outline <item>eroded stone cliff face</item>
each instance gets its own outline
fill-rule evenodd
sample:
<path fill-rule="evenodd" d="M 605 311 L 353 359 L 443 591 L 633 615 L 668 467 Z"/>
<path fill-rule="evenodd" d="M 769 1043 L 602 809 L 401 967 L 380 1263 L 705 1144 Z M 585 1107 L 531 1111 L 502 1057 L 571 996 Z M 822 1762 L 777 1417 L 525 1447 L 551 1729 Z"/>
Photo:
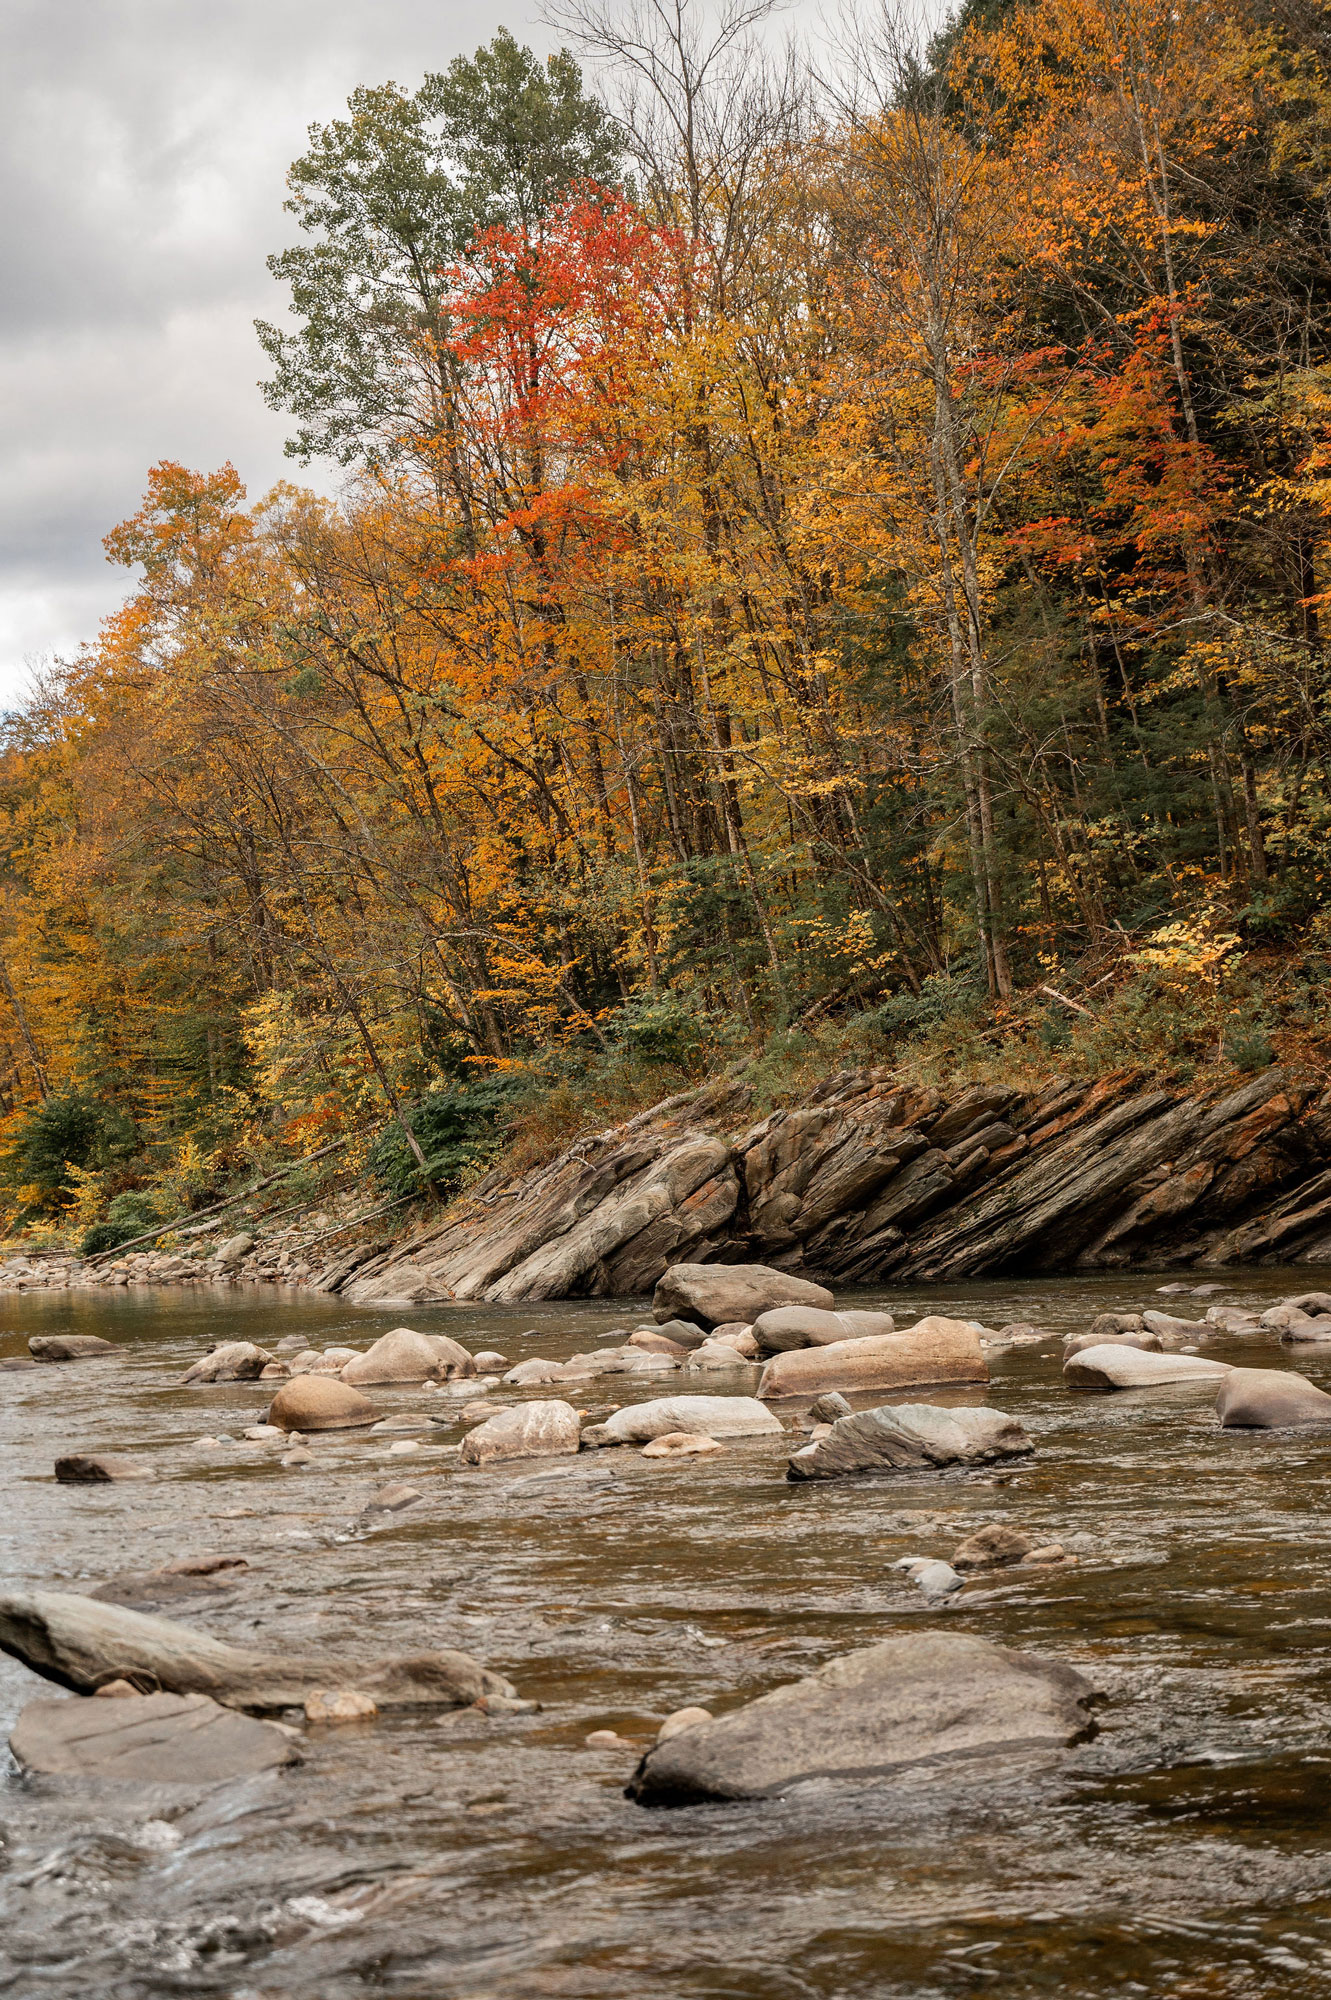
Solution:
<path fill-rule="evenodd" d="M 618 1128 L 582 1138 L 549 1165 L 520 1176 L 494 1172 L 455 1204 L 441 1223 L 373 1256 L 345 1258 L 314 1282 L 360 1302 L 455 1297 L 503 1301 L 648 1293 L 669 1262 L 758 1260 L 839 1285 L 1133 1265 L 1331 1260 L 1331 1095 L 1273 1068 L 1227 1093 L 1190 1095 L 1126 1073 L 1089 1083 L 1057 1080 L 1035 1093 L 986 1084 L 949 1098 L 876 1071 L 845 1072 L 822 1083 L 803 1104 L 757 1119 L 745 1086 L 723 1082 L 667 1101 Z"/>

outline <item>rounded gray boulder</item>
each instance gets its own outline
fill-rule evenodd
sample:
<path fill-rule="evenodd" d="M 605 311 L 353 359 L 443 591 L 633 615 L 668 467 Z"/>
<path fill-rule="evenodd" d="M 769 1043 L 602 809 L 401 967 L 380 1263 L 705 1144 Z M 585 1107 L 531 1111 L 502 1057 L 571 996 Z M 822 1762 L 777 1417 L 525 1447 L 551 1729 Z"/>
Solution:
<path fill-rule="evenodd" d="M 1233 1368 L 1221 1384 L 1215 1406 L 1221 1427 L 1270 1428 L 1331 1424 L 1331 1396 L 1301 1375 L 1292 1371 Z"/>

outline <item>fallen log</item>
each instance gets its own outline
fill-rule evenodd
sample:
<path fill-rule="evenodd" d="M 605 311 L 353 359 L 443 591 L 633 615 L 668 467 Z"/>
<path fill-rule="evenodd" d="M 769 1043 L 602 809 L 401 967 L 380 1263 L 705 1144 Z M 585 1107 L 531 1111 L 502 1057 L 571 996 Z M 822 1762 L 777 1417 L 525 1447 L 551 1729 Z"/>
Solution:
<path fill-rule="evenodd" d="M 372 1695 L 379 1707 L 468 1706 L 485 1696 L 514 1697 L 513 1685 L 462 1651 L 445 1650 L 364 1662 L 337 1655 L 271 1654 L 230 1645 L 170 1620 L 76 1594 L 38 1591 L 0 1594 L 0 1649 L 37 1673 L 76 1693 L 90 1693 L 113 1680 L 125 1679 L 145 1692 L 202 1693 L 230 1708 L 262 1712 L 300 1706 L 315 1689 L 350 1685 Z"/>

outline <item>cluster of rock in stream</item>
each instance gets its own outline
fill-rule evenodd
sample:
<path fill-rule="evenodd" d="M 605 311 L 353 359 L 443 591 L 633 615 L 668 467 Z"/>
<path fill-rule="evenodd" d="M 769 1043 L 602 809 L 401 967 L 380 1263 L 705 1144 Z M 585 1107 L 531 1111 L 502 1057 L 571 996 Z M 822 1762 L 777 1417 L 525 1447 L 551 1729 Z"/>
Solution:
<path fill-rule="evenodd" d="M 1014 1417 L 985 1405 L 903 1400 L 854 1408 L 848 1397 L 932 1388 L 981 1392 L 989 1379 L 985 1350 L 1044 1338 L 1026 1325 L 996 1330 L 934 1314 L 898 1329 L 891 1313 L 838 1312 L 830 1291 L 775 1267 L 698 1263 L 669 1266 L 656 1289 L 653 1323 L 593 1353 L 508 1367 L 507 1358 L 403 1326 L 361 1349 L 307 1349 L 295 1335 L 274 1354 L 248 1341 L 219 1344 L 186 1370 L 181 1389 L 225 1381 L 269 1383 L 273 1400 L 246 1437 L 278 1448 L 293 1471 L 313 1460 L 305 1441 L 327 1432 L 400 1429 L 366 1394 L 377 1385 L 414 1385 L 447 1407 L 405 1429 L 465 1428 L 459 1445 L 442 1447 L 467 1469 L 637 1445 L 653 1458 L 708 1456 L 739 1440 L 790 1437 L 781 1409 L 795 1417 L 785 1476 L 797 1482 L 978 1467 L 1029 1456 L 1035 1443 Z M 465 1652 L 447 1649 L 384 1659 L 233 1647 L 156 1612 L 179 1595 L 225 1586 L 236 1559 L 204 1557 L 115 1580 L 86 1595 L 41 1590 L 0 1595 L 0 1647 L 81 1699 L 29 1703 L 10 1741 L 24 1770 L 67 1777 L 214 1782 L 300 1761 L 294 1714 L 307 1724 L 370 1720 L 383 1708 L 469 1705 L 497 1719 L 533 1709 L 510 1682 Z M 1092 1682 L 1074 1668 L 938 1629 L 867 1646 L 719 1717 L 691 1708 L 669 1717 L 633 1775 L 628 1795 L 645 1804 L 767 1797 L 813 1778 L 866 1779 L 945 1761 L 1052 1756 L 1088 1732 Z M 1214 1394 L 1222 1427 L 1331 1426 L 1331 1397 L 1290 1369 L 1234 1367 L 1203 1347 L 1258 1333 L 1287 1348 L 1331 1339 L 1331 1294 L 1306 1293 L 1258 1315 L 1214 1304 L 1197 1320 L 1155 1310 L 1104 1314 L 1065 1346 L 1063 1373 L 1068 1389 L 1108 1392 L 1194 1384 Z M 940 1607 L 957 1600 L 973 1574 L 1074 1562 L 1065 1549 L 1008 1525 L 982 1528 L 944 1560 L 908 1555 L 897 1566 Z M 26 1368 L 114 1360 L 121 1347 L 90 1336 L 33 1336 Z M 598 1412 L 530 1390 L 624 1380 L 669 1392 Z M 150 1478 L 153 1469 L 92 1450 L 59 1459 L 55 1478 L 78 1483 Z M 389 1515 L 421 1500 L 420 1490 L 401 1484 L 376 1494 L 369 1510 Z M 388 1446 L 408 1456 L 424 1448 L 415 1434 Z M 587 1739 L 613 1747 L 613 1732 Z"/>

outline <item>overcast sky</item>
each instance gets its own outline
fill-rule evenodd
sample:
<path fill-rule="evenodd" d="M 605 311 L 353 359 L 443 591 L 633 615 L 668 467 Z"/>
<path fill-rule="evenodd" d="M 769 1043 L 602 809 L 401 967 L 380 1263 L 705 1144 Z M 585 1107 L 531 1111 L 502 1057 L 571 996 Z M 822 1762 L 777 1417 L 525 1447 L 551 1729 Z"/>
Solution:
<path fill-rule="evenodd" d="M 123 598 L 129 578 L 105 563 L 100 537 L 137 506 L 149 464 L 166 457 L 208 470 L 231 458 L 255 496 L 279 477 L 318 478 L 282 457 L 286 420 L 268 411 L 256 385 L 266 366 L 252 329 L 256 315 L 279 320 L 285 297 L 266 271 L 265 255 L 290 238 L 291 220 L 282 213 L 285 167 L 304 148 L 307 125 L 339 114 L 353 85 L 392 78 L 409 85 L 490 37 L 501 23 L 538 50 L 552 43 L 526 10 L 451 0 L 5 0 L 0 12 L 0 257 L 0 703 L 22 694 L 27 661 L 71 652 Z"/>

